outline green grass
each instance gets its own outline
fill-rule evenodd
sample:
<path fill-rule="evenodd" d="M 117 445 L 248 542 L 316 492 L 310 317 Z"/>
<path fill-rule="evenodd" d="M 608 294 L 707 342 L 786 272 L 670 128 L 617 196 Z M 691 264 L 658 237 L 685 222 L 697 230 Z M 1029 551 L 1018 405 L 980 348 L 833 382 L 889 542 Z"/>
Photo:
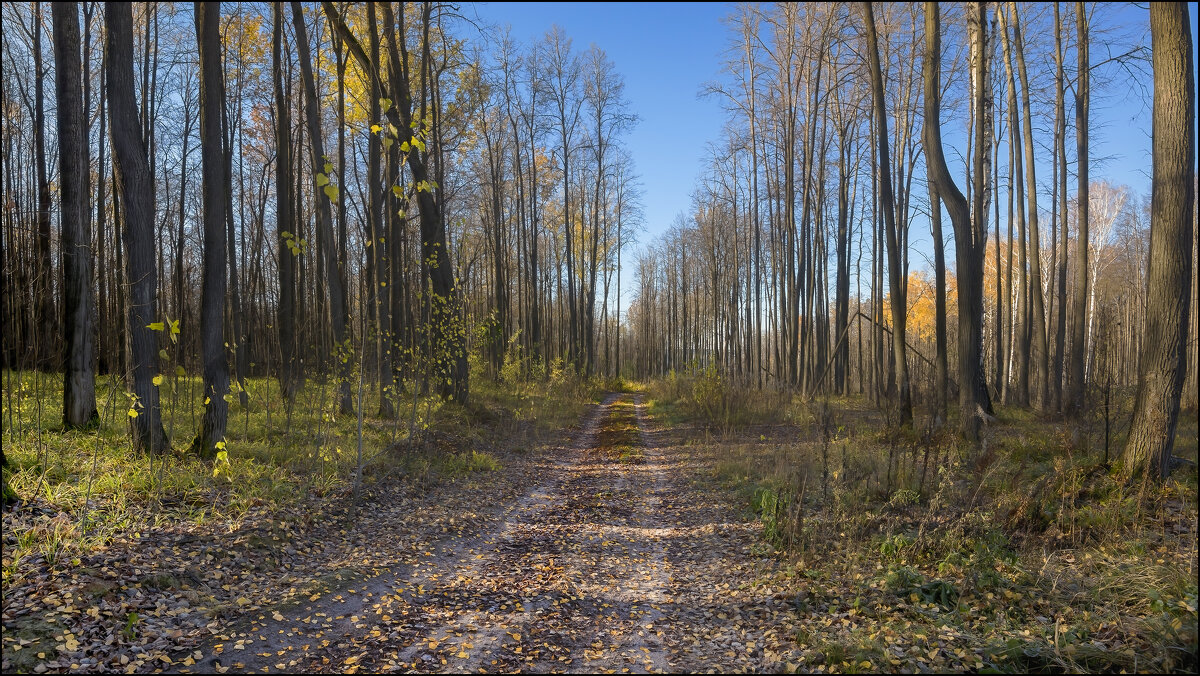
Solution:
<path fill-rule="evenodd" d="M 289 416 L 274 378 L 249 378 L 247 408 L 233 395 L 225 434 L 229 464 L 205 462 L 187 451 L 202 417 L 200 378 L 168 378 L 161 386 L 162 417 L 172 450 L 153 458 L 131 449 L 125 390 L 119 379 L 103 375 L 96 380 L 100 425 L 89 431 L 63 431 L 61 421 L 61 375 L 4 372 L 0 403 L 0 436 L 9 465 L 4 477 L 23 500 L 36 503 L 49 516 L 4 520 L 5 536 L 14 538 L 4 546 L 3 579 L 6 589 L 29 557 L 40 556 L 53 566 L 63 565 L 104 545 L 115 536 L 146 526 L 236 522 L 254 508 L 278 509 L 310 499 L 336 499 L 351 492 L 358 459 L 358 418 L 337 413 L 334 383 L 308 379 L 298 393 Z M 432 396 L 399 398 L 396 419 L 378 418 L 378 389 L 364 391 L 363 455 L 364 481 L 399 478 L 424 483 L 501 469 L 498 442 L 507 450 L 530 450 L 543 438 L 576 423 L 588 404 L 600 395 L 599 386 L 560 375 L 554 382 L 495 383 L 474 373 L 471 401 L 467 407 Z"/>

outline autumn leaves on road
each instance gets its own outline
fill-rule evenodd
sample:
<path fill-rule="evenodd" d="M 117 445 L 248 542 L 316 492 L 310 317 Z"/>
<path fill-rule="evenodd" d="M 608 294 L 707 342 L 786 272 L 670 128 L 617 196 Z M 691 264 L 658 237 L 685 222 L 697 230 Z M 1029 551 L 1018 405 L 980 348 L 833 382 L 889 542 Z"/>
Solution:
<path fill-rule="evenodd" d="M 533 459 L 531 487 L 478 532 L 446 535 L 414 559 L 397 551 L 397 567 L 349 588 L 311 595 L 309 603 L 261 612 L 262 621 L 217 636 L 193 669 L 251 671 L 511 671 L 640 672 L 769 669 L 770 648 L 754 628 L 770 625 L 752 618 L 770 610 L 738 592 L 767 561 L 750 557 L 756 526 L 733 515 L 729 507 L 694 487 L 684 466 L 685 448 L 663 443 L 647 419 L 639 396 L 612 394 L 589 414 L 575 440 Z"/>

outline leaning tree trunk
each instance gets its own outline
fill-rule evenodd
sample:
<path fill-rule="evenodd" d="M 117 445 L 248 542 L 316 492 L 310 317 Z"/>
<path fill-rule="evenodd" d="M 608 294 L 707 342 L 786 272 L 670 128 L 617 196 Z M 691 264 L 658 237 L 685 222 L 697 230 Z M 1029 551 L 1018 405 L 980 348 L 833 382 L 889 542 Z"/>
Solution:
<path fill-rule="evenodd" d="M 881 208 L 885 220 L 889 266 L 890 307 L 893 321 L 892 342 L 898 396 L 899 422 L 900 426 L 912 426 L 912 409 L 909 377 L 906 354 L 906 324 L 905 281 L 902 271 L 889 161 L 887 122 L 881 66 L 878 51 L 878 44 L 871 3 L 864 3 L 868 58 L 870 66 L 874 111 L 877 122 L 876 132 L 879 157 Z"/>
<path fill-rule="evenodd" d="M 429 165 L 431 152 L 424 150 L 427 135 L 417 128 L 425 116 L 427 102 L 422 98 L 420 111 L 414 116 L 408 49 L 405 40 L 404 5 L 400 5 L 399 24 L 390 4 L 381 4 L 388 56 L 389 90 L 381 92 L 396 97 L 384 112 L 396 132 L 392 140 L 401 144 L 415 188 L 421 237 L 421 253 L 428 274 L 431 290 L 430 314 L 431 338 L 434 351 L 444 363 L 445 380 L 438 386 L 442 397 L 466 404 L 469 394 L 469 376 L 463 320 L 441 211 L 441 187 L 431 181 Z M 364 70 L 373 68 L 372 61 L 331 2 L 322 2 L 324 11 Z M 423 69 L 428 66 L 431 48 L 429 38 L 431 4 L 425 2 L 422 7 L 422 53 L 417 61 Z M 428 86 L 427 75 L 422 75 L 419 91 L 424 95 Z"/>
<path fill-rule="evenodd" d="M 88 193 L 86 181 L 88 162 L 84 112 L 81 91 L 80 35 L 76 4 L 56 3 L 52 6 L 53 34 L 56 69 L 57 127 L 60 147 L 70 151 L 61 153 L 60 164 L 61 227 L 62 236 L 65 352 L 63 356 L 64 378 L 63 405 L 63 423 L 66 428 L 83 428 L 98 420 L 93 367 L 95 346 L 93 338 L 94 316 L 91 280 L 91 235 L 85 224 L 88 208 Z"/>
<path fill-rule="evenodd" d="M 157 275 L 154 250 L 154 187 L 151 179 L 134 92 L 132 17 L 131 3 L 111 2 L 106 5 L 106 35 L 109 118 L 116 181 L 125 222 L 123 239 L 126 256 L 126 284 L 128 288 L 128 326 L 126 334 L 127 378 L 133 399 L 129 410 L 134 446 L 143 452 L 157 453 L 167 449 L 168 441 L 162 425 L 158 389 L 154 384 L 158 338 L 153 327 L 157 303 Z"/>
<path fill-rule="evenodd" d="M 1191 253 L 1195 182 L 1195 88 L 1189 14 L 1186 3 L 1151 3 L 1150 12 L 1153 49 L 1154 89 L 1153 126 L 1153 176 L 1148 303 L 1145 330 L 1139 364 L 1139 383 L 1128 442 L 1124 451 L 1124 474 L 1131 478 L 1144 473 L 1163 478 L 1168 474 L 1184 376 L 1189 302 L 1185 291 L 1189 286 L 1192 262 Z"/>
<path fill-rule="evenodd" d="M 201 309 L 201 331 L 205 411 L 201 429 L 193 443 L 192 450 L 205 459 L 214 457 L 225 434 L 228 404 L 225 398 L 229 388 L 229 370 L 224 338 L 224 306 L 226 286 L 226 245 L 224 183 L 225 174 L 224 149 L 222 134 L 223 78 L 219 24 L 219 3 L 198 3 L 195 7 L 195 25 L 200 58 L 200 131 L 202 170 L 202 201 L 204 233 L 204 252 Z"/>
<path fill-rule="evenodd" d="M 354 410 L 351 395 L 350 381 L 352 370 L 348 329 L 347 299 L 337 261 L 337 244 L 334 239 L 332 222 L 331 203 L 336 197 L 338 189 L 330 181 L 331 165 L 324 152 L 317 95 L 303 11 L 299 2 L 292 2 L 291 7 L 305 97 L 305 116 L 309 131 L 313 175 L 326 177 L 324 186 L 315 178 L 313 184 L 324 189 L 324 197 L 320 194 L 315 195 L 318 220 L 317 227 L 325 264 L 325 279 L 329 290 L 331 323 L 336 344 L 335 359 L 339 373 L 339 409 L 342 414 L 350 414 Z"/>

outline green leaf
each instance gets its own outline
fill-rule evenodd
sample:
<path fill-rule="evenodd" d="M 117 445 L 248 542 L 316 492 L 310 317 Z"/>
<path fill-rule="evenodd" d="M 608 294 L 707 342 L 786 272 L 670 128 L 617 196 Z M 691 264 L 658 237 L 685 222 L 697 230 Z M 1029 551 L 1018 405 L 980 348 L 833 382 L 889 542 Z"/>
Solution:
<path fill-rule="evenodd" d="M 333 185 L 326 185 L 324 188 L 324 192 L 328 198 L 332 201 L 336 201 L 338 196 L 339 192 L 337 187 Z"/>
<path fill-rule="evenodd" d="M 328 185 L 329 181 L 328 177 L 323 173 L 318 173 L 316 176 L 316 183 L 318 187 Z"/>
<path fill-rule="evenodd" d="M 164 360 L 168 360 L 169 356 L 166 350 L 164 349 L 160 349 L 159 353 L 159 357 Z"/>
<path fill-rule="evenodd" d="M 403 198 L 403 189 L 399 186 L 392 186 L 392 191 L 397 198 Z"/>
<path fill-rule="evenodd" d="M 186 372 L 184 368 L 180 365 L 176 365 L 176 375 L 182 377 L 186 376 Z"/>
<path fill-rule="evenodd" d="M 152 322 L 145 327 L 156 331 L 160 331 L 164 330 L 165 326 L 164 322 Z"/>
<path fill-rule="evenodd" d="M 332 174 L 334 166 L 331 162 L 326 161 L 324 165 L 324 172 L 327 174 Z"/>
<path fill-rule="evenodd" d="M 379 103 L 381 108 L 381 112 L 386 113 L 390 108 L 392 104 L 391 100 L 387 98 L 380 98 Z"/>

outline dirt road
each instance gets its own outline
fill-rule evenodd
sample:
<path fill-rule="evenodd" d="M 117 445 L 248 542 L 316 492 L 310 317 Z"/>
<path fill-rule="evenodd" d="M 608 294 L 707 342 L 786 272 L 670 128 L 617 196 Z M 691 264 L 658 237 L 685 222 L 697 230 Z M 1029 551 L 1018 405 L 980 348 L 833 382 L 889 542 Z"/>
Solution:
<path fill-rule="evenodd" d="M 638 395 L 612 394 L 590 413 L 573 441 L 535 458 L 537 482 L 479 533 L 444 538 L 417 557 L 359 585 L 286 608 L 266 609 L 200 652 L 205 657 L 183 671 L 231 671 L 614 672 L 776 671 L 775 616 L 783 603 L 752 584 L 772 563 L 751 554 L 758 536 L 757 525 L 693 482 L 695 468 L 688 465 L 687 447 L 673 444 L 669 431 L 655 428 Z"/>

